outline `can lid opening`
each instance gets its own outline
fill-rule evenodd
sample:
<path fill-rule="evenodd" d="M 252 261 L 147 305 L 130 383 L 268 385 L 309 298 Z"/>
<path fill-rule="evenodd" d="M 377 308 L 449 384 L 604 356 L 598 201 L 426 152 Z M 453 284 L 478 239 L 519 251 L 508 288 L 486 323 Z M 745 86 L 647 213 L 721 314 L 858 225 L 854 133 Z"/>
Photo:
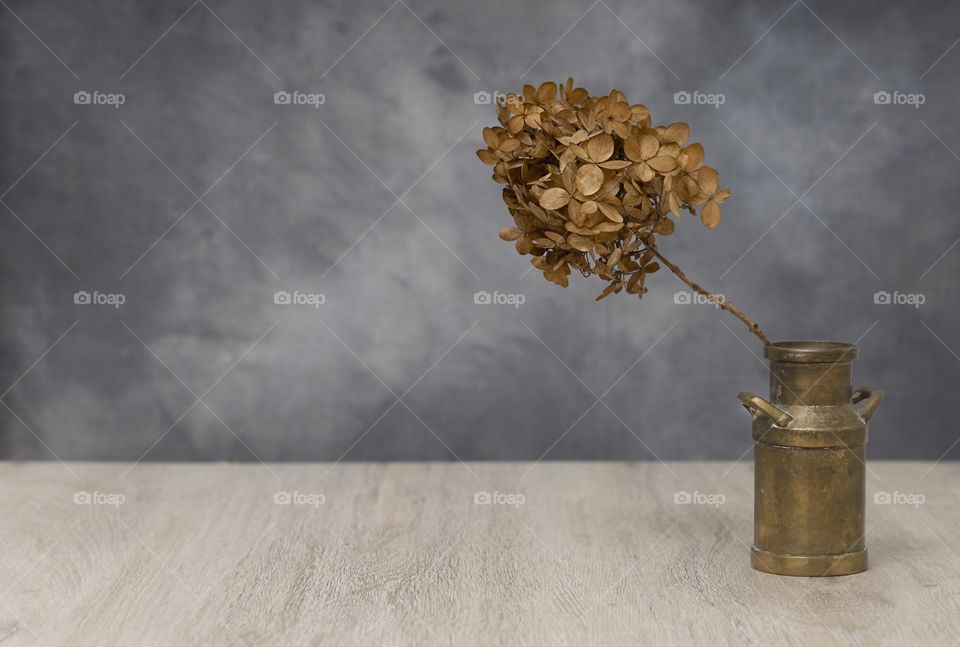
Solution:
<path fill-rule="evenodd" d="M 855 344 L 821 341 L 778 341 L 764 346 L 764 357 L 769 360 L 774 361 L 804 363 L 827 363 L 850 362 L 858 358 L 858 348 Z"/>

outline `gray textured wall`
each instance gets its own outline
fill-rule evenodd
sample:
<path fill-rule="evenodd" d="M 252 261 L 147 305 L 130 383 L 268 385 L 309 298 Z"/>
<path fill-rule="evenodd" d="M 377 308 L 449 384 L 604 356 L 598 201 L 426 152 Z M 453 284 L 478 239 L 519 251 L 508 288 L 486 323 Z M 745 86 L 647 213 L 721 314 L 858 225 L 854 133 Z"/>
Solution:
<path fill-rule="evenodd" d="M 960 222 L 953 209 L 960 165 L 958 6 L 952 3 L 770 2 L 487 1 L 235 2 L 9 2 L 0 13 L 2 60 L 2 270 L 0 453 L 7 458 L 249 460 L 386 459 L 677 458 L 737 458 L 750 450 L 749 420 L 734 396 L 767 388 L 760 346 L 731 316 L 709 306 L 674 304 L 680 283 L 667 273 L 654 276 L 644 302 L 622 294 L 594 304 L 602 283 L 580 278 L 565 290 L 544 281 L 495 233 L 510 221 L 489 171 L 473 154 L 494 111 L 474 102 L 475 91 L 512 91 L 524 81 L 575 79 L 595 94 L 615 87 L 650 108 L 656 124 L 685 119 L 733 196 L 716 231 L 686 221 L 660 246 L 696 280 L 733 300 L 776 338 L 859 341 L 854 381 L 879 385 L 888 395 L 872 424 L 871 457 L 958 458 L 955 396 L 960 378 L 958 288 Z M 473 304 L 477 290 L 525 295 L 522 307 Z M 320 307 L 273 304 L 279 290 L 325 295 Z M 324 94 L 322 106 L 274 104 L 277 90 Z M 124 94 L 123 106 L 74 104 L 75 91 Z M 73 303 L 80 290 L 125 296 L 119 308 Z M 723 94 L 723 106 L 674 104 L 676 91 Z M 879 90 L 923 95 L 923 106 L 875 104 Z M 922 306 L 873 303 L 880 291 L 925 295 Z"/>

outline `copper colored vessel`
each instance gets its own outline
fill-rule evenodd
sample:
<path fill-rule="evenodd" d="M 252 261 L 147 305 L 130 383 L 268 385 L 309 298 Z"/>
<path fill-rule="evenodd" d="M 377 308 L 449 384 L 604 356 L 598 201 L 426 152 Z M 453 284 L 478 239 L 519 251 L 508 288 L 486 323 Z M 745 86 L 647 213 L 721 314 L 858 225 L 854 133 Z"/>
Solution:
<path fill-rule="evenodd" d="M 754 417 L 755 467 L 754 542 L 751 553 L 752 568 L 773 574 L 801 576 L 829 576 L 853 574 L 867 569 L 867 550 L 865 546 L 865 445 L 868 435 L 868 421 L 883 398 L 882 392 L 870 386 L 852 390 L 851 365 L 858 355 L 858 346 L 839 342 L 775 342 L 764 347 L 764 357 L 770 361 L 770 400 L 751 393 L 739 393 L 739 400 Z"/>

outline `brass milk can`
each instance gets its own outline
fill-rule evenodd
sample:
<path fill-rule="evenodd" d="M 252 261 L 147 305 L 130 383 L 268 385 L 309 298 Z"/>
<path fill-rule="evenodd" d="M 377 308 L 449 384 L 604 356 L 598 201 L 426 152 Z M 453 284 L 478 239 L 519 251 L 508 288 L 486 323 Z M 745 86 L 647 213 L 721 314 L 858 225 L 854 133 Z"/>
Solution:
<path fill-rule="evenodd" d="M 754 544 L 751 551 L 751 567 L 772 574 L 800 576 L 832 576 L 859 573 L 867 569 L 867 550 L 865 546 L 865 446 L 868 436 L 868 421 L 883 398 L 882 392 L 872 387 L 852 390 L 851 363 L 859 356 L 856 344 L 798 341 L 766 344 L 763 354 L 770 363 L 770 400 L 745 392 L 737 396 L 754 418 L 752 435 L 755 442 Z"/>

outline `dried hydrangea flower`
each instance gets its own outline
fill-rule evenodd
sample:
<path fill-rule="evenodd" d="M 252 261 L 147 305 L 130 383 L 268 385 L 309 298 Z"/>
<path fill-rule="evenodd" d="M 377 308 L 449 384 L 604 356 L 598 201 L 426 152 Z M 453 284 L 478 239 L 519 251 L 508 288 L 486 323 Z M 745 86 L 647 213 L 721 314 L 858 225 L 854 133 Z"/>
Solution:
<path fill-rule="evenodd" d="M 597 275 L 609 283 L 597 299 L 622 291 L 642 297 L 646 292 L 645 279 L 663 264 L 696 291 L 742 319 L 767 344 L 761 329 L 727 301 L 721 301 L 691 281 L 657 250 L 656 235 L 669 236 L 675 230 L 675 218 L 698 214 L 704 226 L 714 229 L 722 219 L 720 205 L 730 196 L 730 189 L 720 189 L 716 170 L 704 164 L 704 151 L 700 143 L 688 143 L 690 127 L 682 122 L 654 127 L 647 107 L 629 103 L 624 94 L 616 90 L 596 98 L 582 88 L 574 88 L 572 77 L 562 86 L 546 81 L 537 88 L 526 84 L 521 94 L 509 94 L 497 100 L 499 127 L 483 128 L 483 138 L 488 148 L 476 151 L 482 162 L 494 166 L 493 180 L 505 185 L 502 195 L 515 224 L 501 229 L 500 238 L 515 243 L 518 253 L 533 256 L 531 263 L 550 281 L 566 287 L 572 269 L 586 276 Z"/>

